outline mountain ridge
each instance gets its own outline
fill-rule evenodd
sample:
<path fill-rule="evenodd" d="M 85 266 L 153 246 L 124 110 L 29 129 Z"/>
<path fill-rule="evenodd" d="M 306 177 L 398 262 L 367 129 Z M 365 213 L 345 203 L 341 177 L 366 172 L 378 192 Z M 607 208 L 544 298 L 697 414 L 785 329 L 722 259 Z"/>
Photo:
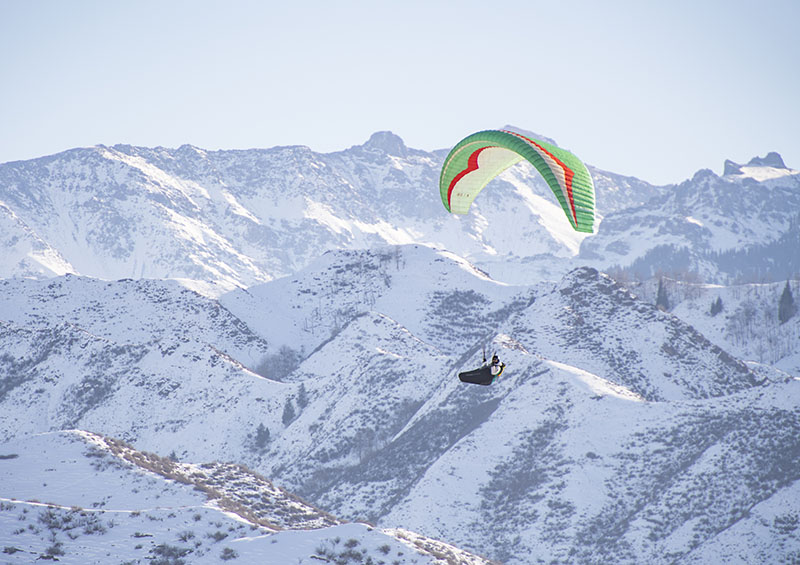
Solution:
<path fill-rule="evenodd" d="M 503 173 L 475 203 L 473 213 L 461 219 L 445 213 L 440 205 L 437 184 L 443 153 L 408 148 L 400 137 L 387 131 L 375 133 L 363 144 L 332 153 L 317 153 L 305 146 L 209 151 L 186 144 L 176 149 L 120 145 L 75 149 L 39 159 L 0 164 L 0 210 L 7 232 L 1 276 L 48 276 L 70 272 L 111 280 L 122 278 L 180 278 L 216 281 L 227 288 L 244 287 L 294 273 L 326 250 L 413 243 L 446 248 L 466 258 L 502 281 L 557 280 L 570 269 L 585 264 L 604 270 L 620 267 L 651 276 L 655 260 L 667 271 L 693 269 L 710 282 L 739 274 L 706 251 L 731 252 L 768 245 L 797 230 L 790 225 L 800 177 L 774 152 L 728 169 L 722 177 L 702 171 L 680 185 L 661 187 L 589 166 L 596 188 L 598 234 L 588 237 L 570 232 L 547 186 L 532 167 L 521 164 Z M 747 195 L 739 208 L 731 208 L 726 192 L 754 186 L 766 188 Z M 718 196 L 698 204 L 680 193 L 701 195 L 709 189 Z M 760 268 L 785 279 L 782 263 Z M 740 264 L 755 260 L 740 255 Z M 760 210 L 755 216 L 742 210 Z"/>
<path fill-rule="evenodd" d="M 721 177 L 705 169 L 679 185 L 660 187 L 590 167 L 598 193 L 597 234 L 574 234 L 536 171 L 522 164 L 507 171 L 486 190 L 464 218 L 444 213 L 436 186 L 443 153 L 411 149 L 392 132 L 377 132 L 361 145 L 325 155 L 303 146 L 213 152 L 187 145 L 177 148 L 99 147 L 0 166 L 0 472 L 31 465 L 30 493 L 22 496 L 24 473 L 11 471 L 15 493 L 3 494 L 12 482 L 0 480 L 0 520 L 9 525 L 36 519 L 41 525 L 1 538 L 18 561 L 71 550 L 102 562 L 105 542 L 125 545 L 124 558 L 141 561 L 194 557 L 211 562 L 239 553 L 243 563 L 264 554 L 286 559 L 385 559 L 425 546 L 428 562 L 460 562 L 457 550 L 424 535 L 512 565 L 535 562 L 688 564 L 744 554 L 750 562 L 793 562 L 800 554 L 796 505 L 800 475 L 800 318 L 778 319 L 777 302 L 796 257 L 800 177 L 774 153 L 728 169 Z M 144 496 L 158 512 L 137 516 L 126 502 L 124 526 L 107 537 L 78 536 L 74 526 L 113 529 L 80 513 L 136 494 L 138 481 L 79 483 L 88 493 L 77 511 L 30 501 L 66 487 L 49 479 L 43 452 L 74 463 L 96 478 L 106 476 L 81 454 L 59 450 L 65 428 L 117 439 L 96 441 L 175 476 L 176 484 L 158 482 Z M 175 485 L 192 482 L 256 513 L 263 490 L 223 460 L 236 462 L 342 520 L 373 522 L 396 541 L 375 537 L 374 526 L 332 523 L 325 529 L 279 530 L 293 514 L 269 513 L 264 537 L 215 525 L 221 511 Z M 456 374 L 480 365 L 486 352 L 498 354 L 508 367 L 492 387 L 465 386 Z M 157 503 L 159 493 L 187 503 L 174 517 Z M 721 286 L 753 275 L 783 282 Z M 199 539 L 193 530 L 195 511 L 204 527 Z M 795 280 L 784 286 L 800 296 Z"/>
<path fill-rule="evenodd" d="M 37 267 L 44 274 L 78 273 L 108 279 L 152 277 L 210 279 L 232 286 L 245 286 L 293 273 L 326 249 L 369 247 L 373 245 L 416 243 L 447 248 L 466 256 L 477 253 L 483 256 L 513 252 L 512 235 L 482 233 L 483 220 L 455 218 L 441 212 L 437 184 L 439 167 L 444 155 L 407 148 L 401 139 L 390 132 L 378 132 L 368 142 L 343 151 L 321 154 L 303 146 L 231 151 L 207 151 L 189 146 L 172 149 L 120 145 L 71 150 L 42 159 L 0 165 L 0 201 L 40 240 L 54 247 L 63 259 L 54 263 L 42 250 L 29 257 L 22 247 L 9 256 L 3 276 L 35 274 Z M 525 229 L 540 237 L 527 236 L 532 248 L 563 256 L 577 253 L 577 245 L 548 235 L 561 218 L 549 190 L 531 168 L 521 166 L 513 177 L 515 206 L 536 209 L 529 201 L 550 203 L 545 215 L 555 217 L 541 227 L 533 223 Z M 600 185 L 614 189 L 599 191 L 599 199 L 618 207 L 624 198 L 651 190 L 645 183 L 593 169 Z M 505 199 L 493 197 L 484 206 L 487 220 L 513 213 L 521 219 L 523 210 L 491 209 Z"/>
<path fill-rule="evenodd" d="M 413 245 L 398 248 L 331 252 L 297 275 L 221 296 L 220 315 L 245 316 L 209 342 L 173 335 L 168 324 L 140 325 L 143 318 L 164 319 L 185 309 L 192 315 L 175 318 L 173 328 L 191 320 L 195 336 L 214 336 L 216 300 L 188 291 L 173 281 L 98 281 L 72 276 L 52 281 L 8 280 L 2 286 L 28 298 L 0 301 L 0 318 L 27 325 L 23 340 L 9 321 L 0 326 L 0 350 L 27 365 L 23 372 L 4 365 L 3 383 L 25 374 L 0 400 L 0 429 L 6 442 L 24 435 L 74 426 L 119 438 L 143 451 L 174 454 L 178 460 L 238 461 L 329 512 L 349 520 L 369 520 L 383 527 L 400 526 L 512 565 L 542 559 L 592 563 L 597 555 L 620 562 L 691 562 L 695 537 L 708 552 L 756 551 L 775 561 L 800 548 L 769 528 L 753 543 L 716 537 L 728 527 L 756 528 L 745 508 L 762 505 L 770 519 L 790 520 L 791 509 L 779 494 L 798 483 L 800 422 L 798 379 L 764 379 L 673 316 L 660 311 L 591 268 L 575 269 L 559 283 L 519 287 L 497 283 L 453 254 Z M 248 331 L 257 335 L 271 364 L 291 360 L 274 326 L 257 320 L 272 320 L 285 334 L 306 335 L 304 351 L 267 380 L 219 351 L 245 355 Z M 458 382 L 456 373 L 480 363 L 481 346 L 497 352 L 509 367 L 493 387 L 471 387 Z M 573 334 L 592 330 L 605 319 L 600 348 L 582 345 Z M 123 345 L 113 341 L 115 325 L 139 327 L 139 339 Z M 121 294 L 112 311 L 81 306 L 117 293 Z M 675 501 L 696 497 L 689 513 L 678 512 Z M 331 317 L 315 329 L 303 322 L 327 312 Z M 713 503 L 704 504 L 699 486 L 714 491 Z M 91 337 L 82 328 L 91 327 L 109 337 Z M 284 309 L 283 319 L 269 314 L 271 306 Z M 635 359 L 623 366 L 613 359 Z"/>
<path fill-rule="evenodd" d="M 345 523 L 300 500 L 242 466 L 217 463 L 191 465 L 137 450 L 116 439 L 76 430 L 27 437 L 0 445 L 3 455 L 0 459 L 0 540 L 5 561 L 22 564 L 35 560 L 102 563 L 114 559 L 126 562 L 215 563 L 232 560 L 278 564 L 307 560 L 400 558 L 409 563 L 491 565 L 488 560 L 457 549 L 444 543 L 404 530 L 379 530 L 366 524 Z M 45 489 L 48 502 L 41 503 L 30 496 Z"/>

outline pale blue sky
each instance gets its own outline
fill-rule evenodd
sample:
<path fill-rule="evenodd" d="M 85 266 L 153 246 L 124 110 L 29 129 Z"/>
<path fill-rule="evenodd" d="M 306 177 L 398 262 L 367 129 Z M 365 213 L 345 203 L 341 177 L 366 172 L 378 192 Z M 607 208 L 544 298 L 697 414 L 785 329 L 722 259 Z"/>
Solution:
<path fill-rule="evenodd" d="M 0 162 L 38 157 L 78 146 L 125 144 L 175 147 L 187 143 L 212 150 L 302 144 L 324 153 L 363 143 L 373 131 L 393 130 L 411 147 L 428 150 L 447 148 L 472 131 L 510 124 L 554 138 L 589 164 L 656 183 L 681 182 L 702 167 L 721 172 L 725 157 L 741 162 L 777 150 L 791 168 L 800 168 L 800 1 L 549 1 L 526 0 L 445 2 L 411 0 L 254 2 L 236 1 L 74 1 L 0 0 Z"/>

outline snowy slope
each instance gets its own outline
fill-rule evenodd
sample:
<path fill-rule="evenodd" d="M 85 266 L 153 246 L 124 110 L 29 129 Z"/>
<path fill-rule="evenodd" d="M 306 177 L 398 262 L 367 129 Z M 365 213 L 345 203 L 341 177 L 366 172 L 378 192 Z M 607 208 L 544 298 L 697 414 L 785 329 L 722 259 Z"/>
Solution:
<path fill-rule="evenodd" d="M 257 413 L 272 405 L 276 412 L 287 387 L 257 375 L 211 345 L 179 340 L 154 343 L 119 343 L 93 335 L 67 322 L 48 329 L 31 329 L 0 321 L 1 380 L 0 397 L 4 408 L 0 413 L 0 438 L 9 438 L 20 434 L 83 427 L 127 440 L 134 439 L 160 452 L 176 451 L 180 455 L 212 454 L 216 457 L 240 449 L 245 443 L 248 432 L 255 430 L 258 422 Z"/>
<path fill-rule="evenodd" d="M 799 550 L 790 535 L 794 487 L 800 475 L 800 400 L 797 379 L 765 379 L 675 316 L 661 312 L 592 269 L 576 269 L 558 283 L 519 287 L 498 283 L 453 254 L 420 245 L 329 253 L 296 275 L 226 294 L 217 302 L 169 281 L 101 281 L 72 276 L 46 281 L 15 279 L 0 283 L 0 434 L 12 444 L 36 433 L 77 428 L 123 439 L 139 449 L 193 461 L 240 462 L 333 514 L 351 520 L 369 520 L 384 528 L 407 528 L 510 564 L 558 560 L 568 562 L 691 562 L 705 555 L 742 550 L 780 562 Z M 483 345 L 499 353 L 509 368 L 493 387 L 466 386 L 457 381 L 457 372 L 477 366 Z M 235 356 L 251 354 L 252 346 L 270 356 L 271 379 L 258 376 Z M 726 532 L 740 529 L 754 532 L 752 540 L 733 540 Z M 751 507 L 774 524 L 753 523 Z M 314 541 L 334 551 L 326 536 Z"/>
<path fill-rule="evenodd" d="M 610 278 L 589 268 L 575 270 L 564 278 L 556 290 L 540 298 L 531 306 L 510 321 L 502 330 L 513 336 L 528 350 L 608 378 L 649 400 L 677 400 L 730 394 L 756 385 L 760 380 L 742 363 L 711 343 L 703 335 L 677 318 L 639 300 Z"/>
<path fill-rule="evenodd" d="M 255 353 L 279 354 L 281 341 L 272 347 L 225 307 L 170 282 L 144 281 L 101 282 L 77 276 L 48 281 L 8 280 L 1 284 L 6 293 L 0 303 L 0 324 L 1 384 L 0 433 L 7 438 L 16 434 L 79 427 L 99 431 L 161 453 L 174 451 L 181 457 L 267 463 L 271 459 L 253 447 L 252 438 L 260 424 L 268 428 L 279 445 L 284 406 L 296 402 L 302 385 L 309 397 L 323 396 L 331 382 L 342 390 L 325 400 L 326 408 L 334 397 L 356 398 L 342 385 L 363 374 L 387 381 L 397 377 L 402 390 L 388 410 L 406 410 L 418 402 L 426 389 L 410 382 L 407 375 L 426 374 L 432 383 L 488 330 L 487 319 L 498 325 L 508 312 L 527 303 L 517 297 L 521 290 L 494 283 L 461 260 L 425 247 L 398 249 L 384 298 L 370 274 L 386 252 L 332 255 L 297 281 L 274 281 L 278 289 L 287 282 L 312 292 L 330 287 L 336 279 L 341 286 L 339 329 L 303 333 L 304 322 L 321 314 L 318 303 L 300 299 L 293 305 L 285 322 L 270 315 L 268 295 L 240 304 L 243 313 L 254 314 L 256 331 L 272 320 L 272 335 L 293 327 L 306 346 L 302 365 L 294 372 L 273 372 L 271 363 L 259 366 L 272 380 L 253 373 L 249 366 Z M 374 384 L 359 400 L 364 408 L 387 400 L 374 394 Z M 324 433 L 341 432 L 333 418 L 320 431 Z M 461 282 L 460 288 L 439 287 L 449 277 Z M 361 302 L 370 289 L 376 289 L 375 301 Z M 269 464 L 277 467 L 287 463 L 278 457 Z M 348 449 L 339 454 L 345 460 L 354 454 Z M 387 306 L 384 313 L 376 309 L 382 300 Z M 327 303 L 322 310 L 327 316 L 333 309 Z M 475 329 L 476 320 L 483 320 L 480 330 Z M 343 418 L 350 415 L 342 403 Z M 405 295 L 419 300 L 402 301 Z"/>
<path fill-rule="evenodd" d="M 48 280 L 10 279 L 0 282 L 0 435 L 7 443 L 0 454 L 45 451 L 46 447 L 20 448 L 31 434 L 77 428 L 120 438 L 140 449 L 191 461 L 240 462 L 339 517 L 371 521 L 386 529 L 407 528 L 507 563 L 551 562 L 688 563 L 740 551 L 771 563 L 791 559 L 800 549 L 792 536 L 796 486 L 800 473 L 800 398 L 797 378 L 765 378 L 763 371 L 746 366 L 682 317 L 662 312 L 590 268 L 575 269 L 558 283 L 513 286 L 499 283 L 454 254 L 420 244 L 328 253 L 294 275 L 225 294 L 218 301 L 170 280 L 102 281 L 71 275 Z M 343 552 L 342 540 L 351 537 L 380 553 L 383 542 L 366 541 L 365 527 L 346 524 L 313 536 L 282 531 L 277 539 L 249 535 L 230 548 L 252 560 L 268 545 L 291 546 L 281 557 L 302 558 L 301 552 Z M 455 374 L 479 364 L 482 345 L 499 353 L 509 368 L 493 387 L 461 385 Z M 233 467 L 174 465 L 170 469 L 217 474 L 203 485 L 241 503 L 261 490 L 223 478 Z M 175 535 L 191 530 L 188 513 L 177 512 L 178 526 L 160 531 L 144 553 L 126 559 L 154 557 L 158 545 L 192 547 Z M 41 554 L 56 543 L 40 526 L 24 547 Z M 82 552 L 113 551 L 85 536 Z M 148 524 L 140 514 L 127 530 L 126 541 Z M 9 514 L 16 525 L 28 504 L 12 503 Z M 216 545 L 199 559 L 220 559 L 222 548 Z M 261 355 L 269 362 L 260 365 L 267 379 L 251 371 Z M 49 490 L 23 495 L 47 501 Z M 79 504 L 99 502 L 87 493 Z M 288 526 L 272 513 L 270 524 Z"/>
<path fill-rule="evenodd" d="M 0 280 L 0 319 L 21 326 L 38 329 L 52 328 L 64 322 L 75 324 L 93 335 L 119 343 L 186 342 L 190 341 L 212 345 L 248 367 L 255 368 L 271 348 L 269 344 L 218 303 L 186 288 L 176 281 L 146 280 L 125 280 L 106 282 L 91 278 L 68 275 L 44 280 L 33 280 L 20 278 Z"/>
<path fill-rule="evenodd" d="M 104 279 L 137 278 L 182 278 L 212 282 L 229 290 L 295 274 L 326 251 L 414 243 L 446 249 L 470 260 L 498 280 L 516 283 L 558 279 L 572 268 L 587 264 L 603 270 L 622 269 L 648 277 L 657 272 L 695 272 L 710 282 L 785 278 L 800 269 L 795 251 L 800 242 L 800 175 L 773 153 L 742 166 L 728 161 L 721 177 L 706 169 L 677 186 L 660 187 L 589 166 L 597 190 L 597 233 L 593 237 L 571 231 L 549 188 L 532 166 L 522 163 L 505 172 L 480 194 L 468 216 L 449 215 L 442 208 L 438 188 L 439 167 L 447 151 L 427 152 L 406 147 L 402 140 L 389 132 L 378 132 L 363 144 L 325 155 L 301 146 L 241 151 L 208 151 L 186 145 L 176 149 L 118 146 L 75 149 L 40 159 L 0 164 L 0 276 L 51 276 L 70 272 Z"/>
<path fill-rule="evenodd" d="M 151 454 L 138 452 L 110 439 L 84 432 L 75 431 L 27 437 L 0 445 L 0 539 L 5 563 L 23 563 L 48 560 L 79 564 L 121 562 L 217 563 L 227 561 L 281 565 L 312 559 L 370 559 L 376 563 L 391 559 L 420 564 L 448 563 L 485 564 L 484 560 L 443 543 L 408 532 L 379 530 L 364 524 L 345 524 L 274 487 L 269 482 L 243 468 L 215 464 L 195 466 L 178 464 Z"/>
<path fill-rule="evenodd" d="M 505 315 L 506 307 L 520 307 L 532 298 L 535 289 L 498 283 L 463 259 L 451 253 L 418 245 L 408 245 L 361 250 L 329 252 L 295 275 L 243 290 L 235 290 L 221 297 L 220 302 L 231 312 L 268 339 L 270 343 L 310 351 L 339 331 L 345 323 L 357 315 L 373 310 L 398 321 L 420 339 L 440 348 L 452 351 L 455 339 L 461 347 L 471 347 L 476 339 L 488 331 L 481 319 L 498 320 Z M 441 317 L 456 323 L 441 326 Z"/>
<path fill-rule="evenodd" d="M 74 272 L 73 268 L 61 255 L 59 251 L 43 240 L 28 226 L 7 206 L 0 201 L 0 264 L 5 266 L 3 275 L 12 273 L 19 276 L 31 277 L 40 276 L 48 277 Z"/>
<path fill-rule="evenodd" d="M 791 530 L 797 499 L 785 495 L 796 491 L 797 480 L 800 384 L 796 381 L 767 390 L 747 391 L 724 400 L 705 400 L 677 403 L 649 402 L 590 373 L 546 360 L 525 361 L 519 353 L 514 359 L 514 373 L 501 385 L 479 392 L 465 418 L 480 418 L 479 423 L 458 422 L 459 410 L 440 405 L 419 426 L 442 435 L 436 421 L 476 429 L 467 435 L 455 434 L 456 443 L 424 471 L 382 521 L 402 523 L 509 563 L 554 562 L 678 563 L 693 562 L 700 555 L 729 554 L 746 548 L 762 557 L 749 562 L 780 562 L 798 551 L 798 539 L 787 532 L 775 535 L 782 519 Z M 716 535 L 734 528 L 749 532 L 754 525 L 750 511 L 755 505 L 771 509 L 765 515 L 776 518 L 775 526 L 768 521 L 757 534 L 738 540 Z M 453 391 L 452 403 L 457 396 L 471 391 Z"/>
<path fill-rule="evenodd" d="M 703 280 L 721 283 L 744 279 L 752 282 L 767 277 L 773 280 L 794 276 L 800 268 L 800 255 L 797 251 L 800 240 L 800 171 L 786 168 L 778 155 L 767 163 L 757 158 L 745 167 L 726 165 L 726 174 L 719 176 L 708 170 L 701 170 L 691 179 L 668 189 L 643 205 L 611 213 L 605 217 L 596 237 L 585 240 L 578 259 L 602 269 L 626 269 L 629 273 L 646 278 L 662 273 L 695 273 Z"/>
<path fill-rule="evenodd" d="M 755 367 L 771 367 L 795 376 L 800 376 L 800 315 L 796 315 L 782 324 L 778 318 L 778 306 L 787 282 L 742 284 L 727 286 L 691 283 L 664 278 L 663 283 L 670 306 L 670 312 L 693 326 L 710 340 L 739 359 L 749 362 Z M 655 303 L 658 280 L 630 285 L 633 292 L 650 303 Z M 790 281 L 789 286 L 795 301 L 800 300 L 800 284 L 796 281 Z M 711 311 L 711 304 L 719 299 L 723 309 L 714 315 Z"/>
<path fill-rule="evenodd" d="M 417 243 L 445 248 L 476 263 L 504 269 L 504 260 L 544 255 L 563 258 L 576 255 L 583 237 L 570 230 L 549 188 L 532 167 L 521 165 L 511 170 L 481 195 L 469 216 L 459 217 L 445 213 L 438 190 L 439 169 L 446 152 L 428 152 L 407 148 L 400 138 L 388 132 L 378 132 L 362 145 L 329 154 L 318 154 L 302 146 L 242 151 L 207 151 L 186 145 L 176 149 L 125 146 L 82 148 L 35 160 L 0 164 L 0 205 L 3 241 L 0 277 L 73 273 L 105 279 L 136 278 L 183 278 L 214 281 L 229 288 L 251 285 L 294 273 L 328 250 Z M 592 168 L 598 182 L 600 215 L 646 201 L 656 190 L 649 184 Z"/>

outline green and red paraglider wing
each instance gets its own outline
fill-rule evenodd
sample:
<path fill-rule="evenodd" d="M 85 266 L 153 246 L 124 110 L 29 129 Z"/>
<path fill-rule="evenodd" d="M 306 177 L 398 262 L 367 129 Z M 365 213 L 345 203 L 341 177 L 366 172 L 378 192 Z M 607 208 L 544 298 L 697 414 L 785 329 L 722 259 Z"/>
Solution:
<path fill-rule="evenodd" d="M 533 165 L 545 180 L 555 195 L 573 228 L 580 232 L 593 233 L 595 196 L 593 182 L 585 165 L 571 153 L 549 143 L 506 130 L 489 130 L 475 133 L 460 141 L 451 151 L 444 162 L 440 177 L 440 190 L 442 201 L 448 211 L 458 214 L 466 214 L 475 198 L 487 183 L 511 166 L 525 159 Z"/>

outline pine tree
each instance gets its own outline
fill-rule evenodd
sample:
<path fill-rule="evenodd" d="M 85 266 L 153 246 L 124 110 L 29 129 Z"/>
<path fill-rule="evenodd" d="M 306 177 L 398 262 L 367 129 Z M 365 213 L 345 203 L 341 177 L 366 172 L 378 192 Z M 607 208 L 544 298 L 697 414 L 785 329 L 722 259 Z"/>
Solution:
<path fill-rule="evenodd" d="M 797 308 L 790 287 L 788 279 L 786 285 L 779 301 L 778 316 L 780 323 L 784 323 L 793 317 L 797 311 Z"/>
<path fill-rule="evenodd" d="M 663 278 L 659 279 L 659 284 L 657 292 L 656 305 L 660 310 L 667 311 L 669 310 L 670 306 L 665 287 L 663 282 Z"/>
<path fill-rule="evenodd" d="M 255 434 L 254 443 L 255 447 L 261 450 L 265 448 L 268 443 L 270 438 L 270 434 L 269 429 L 265 427 L 262 422 L 258 427 Z"/>
<path fill-rule="evenodd" d="M 288 425 L 292 421 L 294 420 L 296 415 L 294 407 L 291 398 L 287 400 L 286 405 L 285 405 L 282 417 L 282 421 L 284 425 Z"/>
<path fill-rule="evenodd" d="M 721 297 L 717 297 L 717 299 L 711 303 L 710 314 L 713 316 L 715 316 L 723 310 L 723 305 Z"/>
<path fill-rule="evenodd" d="M 300 410 L 303 410 L 307 406 L 309 401 L 307 392 L 305 387 L 303 383 L 301 383 L 298 393 L 297 404 Z"/>

